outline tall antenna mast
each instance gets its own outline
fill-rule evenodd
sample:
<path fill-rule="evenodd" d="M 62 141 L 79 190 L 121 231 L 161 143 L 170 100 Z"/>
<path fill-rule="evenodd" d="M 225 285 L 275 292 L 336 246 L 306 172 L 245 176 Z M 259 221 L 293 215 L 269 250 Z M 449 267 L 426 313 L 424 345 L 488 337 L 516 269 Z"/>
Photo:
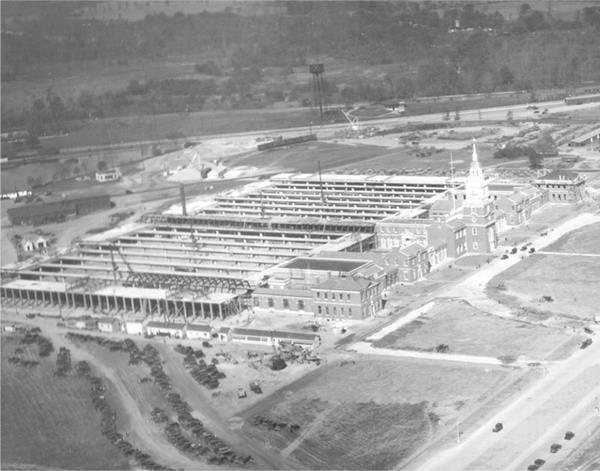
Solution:
<path fill-rule="evenodd" d="M 450 152 L 450 170 L 451 194 L 453 213 L 454 215 L 456 212 L 456 205 L 455 194 L 454 189 L 455 191 L 454 180 L 454 169 L 453 158 L 453 154 L 454 153 Z"/>

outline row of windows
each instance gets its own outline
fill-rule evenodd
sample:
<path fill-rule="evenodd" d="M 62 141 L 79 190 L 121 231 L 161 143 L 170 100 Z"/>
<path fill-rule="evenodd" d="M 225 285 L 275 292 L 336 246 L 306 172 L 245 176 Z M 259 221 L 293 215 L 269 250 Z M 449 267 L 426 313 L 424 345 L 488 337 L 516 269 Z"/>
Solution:
<path fill-rule="evenodd" d="M 302 311 L 305 309 L 305 304 L 304 300 L 297 300 L 297 310 Z M 290 303 L 288 299 L 284 298 L 282 302 L 283 309 L 289 309 L 290 307 Z M 267 300 L 267 304 L 269 308 L 274 308 L 274 302 L 273 298 L 268 298 Z M 260 307 L 260 300 L 258 297 L 254 298 L 254 306 L 256 307 Z"/>
<path fill-rule="evenodd" d="M 457 231 L 455 236 L 456 240 L 457 240 L 466 236 L 466 229 L 462 229 L 458 231 Z"/>
<path fill-rule="evenodd" d="M 330 307 L 328 306 L 322 307 L 324 306 L 319 305 L 318 304 L 317 309 L 318 314 L 322 315 L 323 313 L 326 315 L 330 315 Z M 339 312 L 341 316 L 345 316 L 346 315 L 346 311 L 345 307 L 340 307 Z M 333 306 L 332 311 L 333 316 L 337 316 L 338 314 L 338 310 L 336 306 Z M 347 308 L 347 314 L 350 318 L 351 317 L 353 312 L 351 307 Z"/>
<path fill-rule="evenodd" d="M 338 296 L 340 300 L 344 300 L 344 293 L 338 293 Z M 331 299 L 335 300 L 336 298 L 336 293 L 332 291 L 331 295 Z M 323 297 L 324 299 L 328 299 L 328 292 L 323 292 Z M 349 300 L 351 299 L 351 295 L 350 293 L 346 293 L 346 299 Z M 321 292 L 316 292 L 317 298 L 321 298 Z"/>

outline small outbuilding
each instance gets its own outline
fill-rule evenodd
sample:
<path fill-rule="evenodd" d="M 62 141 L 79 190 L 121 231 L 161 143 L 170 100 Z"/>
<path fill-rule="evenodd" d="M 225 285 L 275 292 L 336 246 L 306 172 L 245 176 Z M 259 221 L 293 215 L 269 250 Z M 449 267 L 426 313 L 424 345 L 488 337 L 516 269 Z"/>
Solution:
<path fill-rule="evenodd" d="M 37 234 L 25 234 L 21 239 L 20 243 L 22 250 L 26 252 L 30 252 L 44 249 L 48 247 L 48 242 L 46 238 L 41 235 Z"/>
<path fill-rule="evenodd" d="M 143 322 L 140 320 L 129 320 L 125 322 L 125 332 L 130 335 L 143 335 L 144 331 L 143 326 Z"/>
<path fill-rule="evenodd" d="M 98 330 L 102 332 L 111 333 L 121 332 L 121 324 L 119 320 L 115 318 L 105 317 L 98 320 Z"/>
<path fill-rule="evenodd" d="M 208 325 L 202 325 L 190 324 L 186 326 L 186 335 L 187 339 L 194 340 L 200 339 L 203 340 L 211 339 L 212 335 L 212 328 Z"/>
<path fill-rule="evenodd" d="M 185 324 L 181 323 L 161 322 L 157 322 L 151 321 L 146 326 L 146 330 L 147 334 L 152 336 L 156 335 L 167 336 L 177 338 L 183 338 L 184 334 Z"/>

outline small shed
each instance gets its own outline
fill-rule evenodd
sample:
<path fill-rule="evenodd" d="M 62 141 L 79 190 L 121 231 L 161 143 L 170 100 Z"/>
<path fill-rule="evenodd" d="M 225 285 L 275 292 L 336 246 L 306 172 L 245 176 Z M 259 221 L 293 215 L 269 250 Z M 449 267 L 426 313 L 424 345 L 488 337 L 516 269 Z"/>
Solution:
<path fill-rule="evenodd" d="M 121 324 L 118 319 L 109 317 L 105 317 L 98 320 L 98 330 L 102 332 L 110 333 L 121 332 Z"/>
<path fill-rule="evenodd" d="M 66 324 L 68 328 L 71 328 L 83 330 L 96 330 L 98 326 L 98 321 L 90 317 L 81 317 L 79 318 L 71 318 L 67 320 Z"/>
<path fill-rule="evenodd" d="M 22 237 L 20 244 L 23 251 L 28 252 L 39 250 L 43 249 L 48 247 L 48 243 L 46 239 L 42 235 L 36 234 L 27 234 Z"/>
<path fill-rule="evenodd" d="M 159 335 L 168 336 L 176 338 L 183 338 L 184 334 L 185 324 L 181 323 L 160 322 L 156 322 L 152 321 L 154 322 L 149 322 L 146 326 L 146 332 L 150 335 Z"/>
<path fill-rule="evenodd" d="M 97 181 L 102 183 L 106 182 L 117 181 L 121 179 L 121 174 L 119 169 L 115 168 L 116 169 L 110 169 L 103 172 L 96 172 L 95 177 Z"/>
<path fill-rule="evenodd" d="M 140 320 L 129 320 L 125 322 L 125 332 L 130 335 L 143 335 L 144 332 L 143 327 L 143 322 Z"/>
<path fill-rule="evenodd" d="M 218 337 L 221 342 L 229 342 L 232 329 L 229 327 L 221 327 L 218 331 Z"/>
<path fill-rule="evenodd" d="M 191 340 L 201 339 L 204 340 L 211 339 L 212 335 L 212 328 L 208 325 L 203 325 L 189 324 L 186 328 L 186 337 Z"/>

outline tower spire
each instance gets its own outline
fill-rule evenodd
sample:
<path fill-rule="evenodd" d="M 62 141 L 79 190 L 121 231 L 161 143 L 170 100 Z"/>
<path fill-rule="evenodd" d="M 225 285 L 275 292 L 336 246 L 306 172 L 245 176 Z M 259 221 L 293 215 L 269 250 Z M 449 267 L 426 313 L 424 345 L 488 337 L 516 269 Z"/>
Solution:
<path fill-rule="evenodd" d="M 474 162 L 478 162 L 478 156 L 476 146 L 476 140 L 477 139 L 473 138 L 472 143 L 473 152 L 472 153 L 472 161 Z"/>

